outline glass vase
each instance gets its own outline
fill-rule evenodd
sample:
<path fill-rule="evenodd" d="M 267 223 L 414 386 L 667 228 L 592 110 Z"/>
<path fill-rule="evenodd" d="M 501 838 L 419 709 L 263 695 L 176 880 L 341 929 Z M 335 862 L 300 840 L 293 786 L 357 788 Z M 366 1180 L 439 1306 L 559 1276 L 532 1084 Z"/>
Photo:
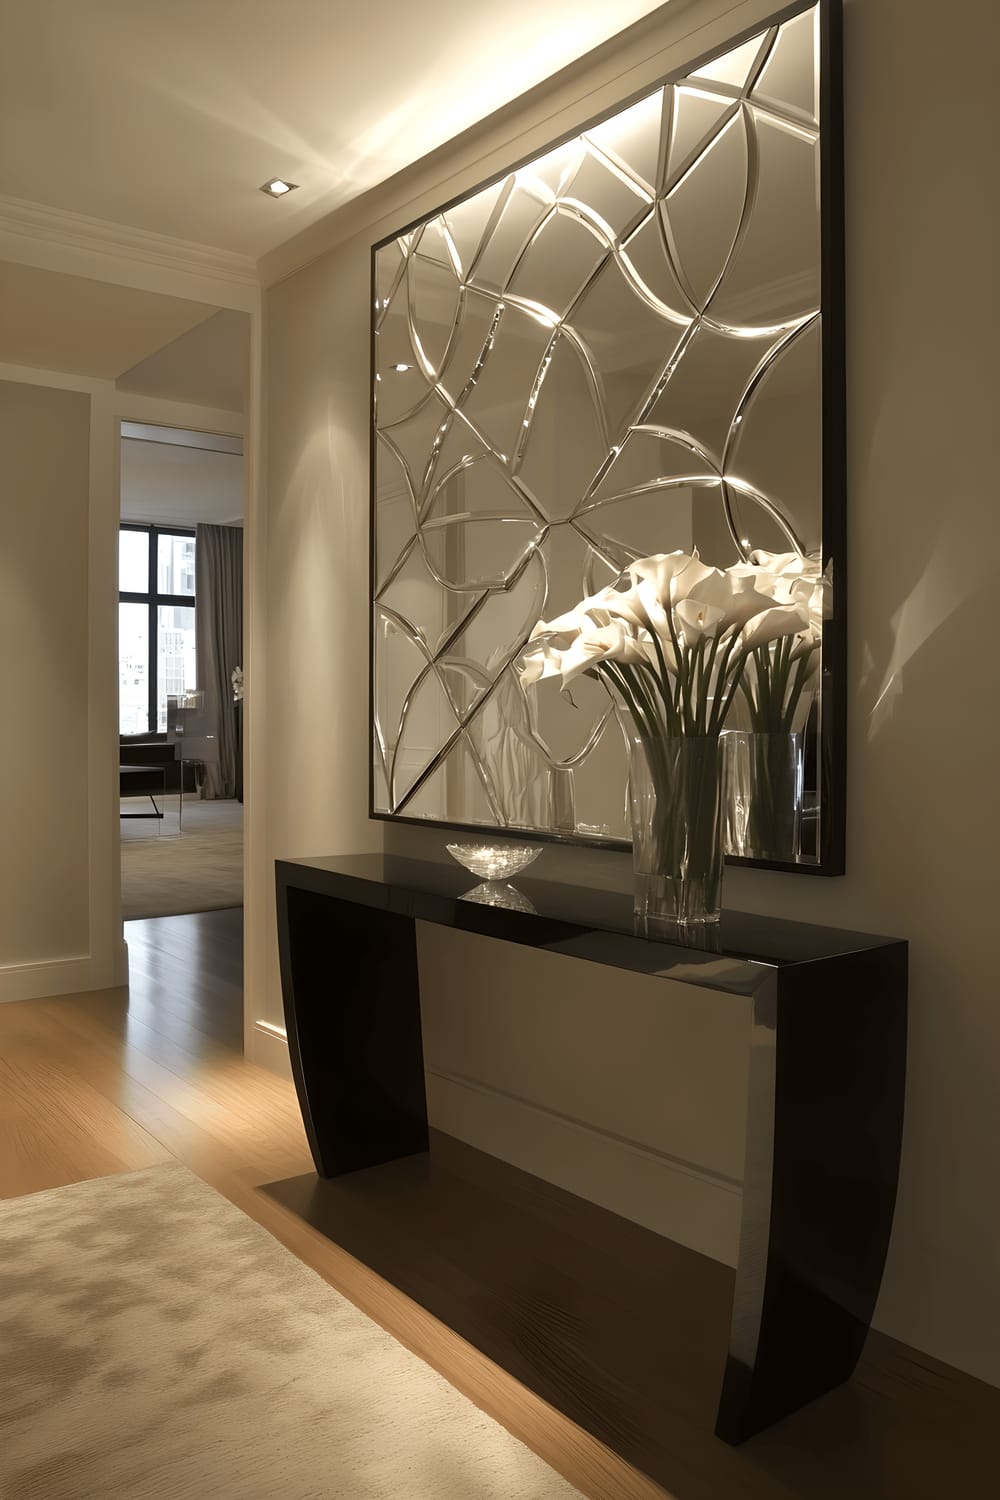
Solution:
<path fill-rule="evenodd" d="M 804 785 L 804 736 L 800 733 L 766 733 L 731 731 L 723 735 L 726 763 L 726 848 L 733 856 L 794 863 L 800 854 Z"/>
<path fill-rule="evenodd" d="M 723 760 L 719 736 L 650 736 L 632 728 L 630 739 L 629 797 L 632 829 L 636 930 L 643 936 L 664 937 L 683 925 L 716 923 L 720 917 L 723 868 L 724 809 L 721 784 Z"/>

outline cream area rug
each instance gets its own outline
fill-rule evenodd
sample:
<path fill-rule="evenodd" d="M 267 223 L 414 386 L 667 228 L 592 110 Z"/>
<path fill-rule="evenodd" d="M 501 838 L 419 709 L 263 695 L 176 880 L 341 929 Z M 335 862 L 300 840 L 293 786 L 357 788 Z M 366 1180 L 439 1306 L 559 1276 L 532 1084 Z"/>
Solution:
<path fill-rule="evenodd" d="M 343 1500 L 567 1500 L 579 1493 L 523 1445 L 293 1257 L 271 1235 L 177 1163 L 4 1201 L 0 1206 L 0 1494 L 6 1500 Z"/>
<path fill-rule="evenodd" d="M 123 916 L 125 920 L 212 910 L 243 905 L 243 806 L 235 801 L 201 801 L 185 797 L 181 833 L 178 829 L 177 796 L 164 802 L 165 817 L 159 827 L 156 820 L 140 817 L 121 820 L 121 859 Z M 123 810 L 147 810 L 148 800 L 133 798 L 121 801 Z"/>

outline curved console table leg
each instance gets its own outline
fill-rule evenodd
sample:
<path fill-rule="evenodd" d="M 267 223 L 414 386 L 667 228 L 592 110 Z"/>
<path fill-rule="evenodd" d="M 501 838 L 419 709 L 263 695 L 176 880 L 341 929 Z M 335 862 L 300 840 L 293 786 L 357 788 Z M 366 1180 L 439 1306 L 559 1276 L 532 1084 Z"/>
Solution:
<path fill-rule="evenodd" d="M 853 953 L 772 973 L 754 997 L 744 1206 L 730 1348 L 716 1428 L 717 1436 L 736 1444 L 847 1380 L 855 1368 L 873 1315 L 887 1251 L 895 1201 L 903 1118 L 906 1040 L 906 944 L 897 943 L 858 959 Z"/>
<path fill-rule="evenodd" d="M 285 1017 L 293 1075 L 308 1139 L 319 1176 L 329 1178 L 429 1149 L 414 919 L 378 907 L 347 904 L 285 883 L 278 877 L 278 935 Z"/>

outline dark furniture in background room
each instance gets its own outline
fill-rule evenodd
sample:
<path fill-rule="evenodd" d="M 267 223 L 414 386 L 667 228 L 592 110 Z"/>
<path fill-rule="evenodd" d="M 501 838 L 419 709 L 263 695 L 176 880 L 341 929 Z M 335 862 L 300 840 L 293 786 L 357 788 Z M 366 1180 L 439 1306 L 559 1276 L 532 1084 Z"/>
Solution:
<path fill-rule="evenodd" d="M 176 795 L 181 785 L 181 768 L 176 757 L 174 746 L 165 739 L 151 740 L 122 739 L 120 743 L 120 758 L 121 770 L 127 765 L 134 769 L 121 779 L 120 796 L 146 795 L 165 786 L 166 792 Z M 199 764 L 194 760 L 184 762 L 184 794 L 196 795 L 199 787 Z M 148 768 L 148 775 L 143 779 L 138 768 Z"/>
<path fill-rule="evenodd" d="M 166 799 L 166 767 L 138 764 L 120 764 L 120 797 L 132 797 L 141 793 L 149 797 L 153 811 L 120 811 L 120 819 L 153 819 L 162 820 L 164 815 L 162 806 L 157 804 L 155 796 L 160 795 L 161 803 Z"/>

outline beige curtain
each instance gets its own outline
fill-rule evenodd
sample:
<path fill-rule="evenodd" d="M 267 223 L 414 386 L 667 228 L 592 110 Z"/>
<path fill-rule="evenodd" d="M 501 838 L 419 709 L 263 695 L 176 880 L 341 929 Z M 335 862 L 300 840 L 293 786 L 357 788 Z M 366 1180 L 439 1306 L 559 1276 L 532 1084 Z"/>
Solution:
<path fill-rule="evenodd" d="M 206 761 L 204 797 L 212 799 L 242 796 L 242 761 L 241 710 L 234 705 L 231 676 L 234 667 L 242 665 L 243 537 L 242 528 L 234 526 L 198 525 L 196 529 L 196 633 L 199 687 L 205 694 L 205 711 L 210 733 L 214 734 L 218 748 L 218 761 Z"/>

